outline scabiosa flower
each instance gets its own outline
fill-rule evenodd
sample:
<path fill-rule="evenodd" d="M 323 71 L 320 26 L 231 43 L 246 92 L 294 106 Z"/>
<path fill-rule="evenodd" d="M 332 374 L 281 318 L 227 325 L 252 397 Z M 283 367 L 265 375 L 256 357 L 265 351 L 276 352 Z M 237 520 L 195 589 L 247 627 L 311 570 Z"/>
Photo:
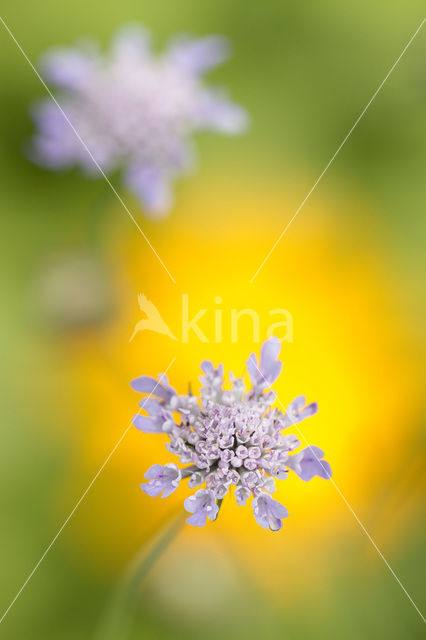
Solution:
<path fill-rule="evenodd" d="M 148 32 L 135 26 L 119 30 L 108 54 L 102 54 L 93 42 L 73 48 L 53 50 L 42 59 L 41 69 L 47 81 L 59 89 L 59 104 L 105 174 L 122 168 L 126 187 L 136 195 L 147 213 L 155 217 L 168 211 L 172 204 L 171 181 L 194 166 L 191 135 L 203 130 L 210 130 L 232 135 L 241 133 L 246 127 L 248 119 L 245 111 L 229 101 L 224 92 L 207 88 L 203 82 L 203 74 L 222 63 L 228 57 L 228 46 L 225 38 L 213 36 L 196 39 L 180 37 L 173 40 L 161 56 L 152 54 Z M 34 138 L 31 154 L 34 160 L 47 168 L 62 169 L 77 165 L 87 174 L 98 174 L 98 169 L 53 100 L 45 100 L 34 107 L 33 115 L 38 130 Z"/>
<path fill-rule="evenodd" d="M 191 394 L 179 395 L 169 384 L 166 376 L 160 374 L 158 381 L 145 375 L 132 381 L 132 388 L 150 396 L 139 403 L 149 416 L 135 415 L 133 422 L 138 429 L 147 433 L 164 433 L 169 438 L 165 448 L 178 457 L 184 467 L 179 469 L 176 464 L 154 465 L 145 475 L 150 481 L 141 488 L 150 495 L 167 497 L 175 490 L 182 479 L 188 478 L 188 488 L 203 487 L 184 501 L 185 509 L 192 514 L 186 521 L 195 526 L 205 526 L 207 519 L 216 519 L 221 501 L 232 488 L 238 505 L 244 505 L 251 497 L 255 519 L 262 527 L 275 531 L 281 529 L 283 519 L 288 516 L 287 509 L 270 496 L 276 490 L 275 479 L 285 479 L 291 469 L 303 480 L 307 481 L 317 476 L 328 480 L 332 475 L 330 465 L 323 459 L 324 453 L 317 447 L 310 446 L 296 453 L 291 453 L 302 445 L 295 435 L 281 433 L 286 429 L 315 414 L 318 408 L 315 402 L 307 405 L 304 395 L 297 397 L 284 412 L 272 407 L 276 398 L 275 392 L 268 390 L 281 373 L 282 363 L 277 360 L 280 350 L 280 341 L 273 336 L 262 345 L 260 363 L 252 353 L 246 363 L 252 385 L 250 390 L 245 390 L 243 380 L 230 374 L 230 384 L 224 390 L 224 369 L 222 364 L 217 368 L 207 360 L 200 365 L 204 375 L 200 378 L 202 385 L 200 400 Z"/>

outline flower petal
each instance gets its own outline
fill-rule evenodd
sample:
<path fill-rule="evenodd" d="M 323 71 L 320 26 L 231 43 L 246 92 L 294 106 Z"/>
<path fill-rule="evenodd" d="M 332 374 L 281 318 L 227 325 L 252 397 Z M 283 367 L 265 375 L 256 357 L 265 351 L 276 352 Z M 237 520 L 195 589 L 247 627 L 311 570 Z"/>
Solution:
<path fill-rule="evenodd" d="M 132 424 L 139 430 L 146 433 L 164 433 L 160 425 L 150 418 L 136 413 L 132 420 Z"/>
<path fill-rule="evenodd" d="M 331 478 L 332 474 L 331 468 L 328 462 L 322 459 L 325 453 L 319 448 L 314 446 L 310 446 L 293 456 L 289 456 L 286 464 L 291 469 L 304 481 L 310 481 L 314 476 L 318 476 L 327 479 Z"/>
<path fill-rule="evenodd" d="M 127 167 L 124 178 L 127 187 L 138 197 L 146 211 L 156 218 L 160 218 L 170 210 L 172 205 L 172 195 L 170 187 L 170 180 L 166 173 L 154 165 L 132 163 Z"/>
<path fill-rule="evenodd" d="M 251 381 L 254 386 L 259 383 L 260 379 L 260 374 L 256 355 L 252 352 L 246 362 L 247 371 L 249 375 Z"/>
<path fill-rule="evenodd" d="M 120 28 L 115 35 L 112 45 L 112 53 L 114 58 L 118 59 L 131 61 L 132 59 L 141 61 L 149 55 L 151 42 L 150 35 L 147 30 L 135 24 L 131 24 Z"/>
<path fill-rule="evenodd" d="M 277 531 L 282 528 L 282 519 L 288 517 L 288 512 L 286 508 L 272 498 L 272 497 L 265 493 L 260 493 L 253 501 L 253 509 L 255 518 L 259 525 L 265 528 L 273 531 Z"/>
<path fill-rule="evenodd" d="M 194 526 L 201 527 L 206 525 L 207 519 L 207 514 L 203 511 L 197 511 L 185 521 L 188 523 Z"/>
<path fill-rule="evenodd" d="M 140 484 L 140 488 L 148 495 L 152 497 L 158 497 L 162 491 L 162 487 L 160 486 L 156 486 L 150 482 L 146 483 Z"/>
<path fill-rule="evenodd" d="M 221 95 L 217 92 L 205 91 L 203 100 L 199 106 L 196 118 L 198 127 L 221 132 L 230 135 L 237 135 L 242 133 L 247 130 L 249 123 L 249 118 L 247 112 L 243 109 L 235 104 L 224 96 Z"/>
<path fill-rule="evenodd" d="M 134 390 L 142 393 L 146 393 L 154 395 L 161 398 L 166 401 L 170 400 L 170 399 L 176 392 L 170 387 L 166 388 L 161 385 L 160 382 L 151 377 L 147 376 L 142 376 L 131 381 L 131 386 Z"/>
<path fill-rule="evenodd" d="M 281 341 L 273 336 L 264 342 L 261 351 L 260 370 L 266 381 L 271 385 L 277 379 L 281 372 L 282 366 L 282 362 L 276 361 L 281 349 Z"/>
<path fill-rule="evenodd" d="M 228 42 L 225 38 L 218 36 L 211 36 L 195 39 L 182 36 L 172 41 L 166 53 L 167 59 L 184 71 L 199 74 L 203 73 L 210 69 L 219 65 L 227 59 L 229 54 L 229 46 Z"/>
<path fill-rule="evenodd" d="M 74 48 L 59 48 L 49 51 L 41 60 L 40 66 L 42 73 L 47 80 L 51 83 L 62 89 L 78 91 L 87 87 L 91 80 L 92 76 L 96 69 L 96 52 L 95 47 L 91 46 L 90 50 L 87 46 L 85 50 Z"/>

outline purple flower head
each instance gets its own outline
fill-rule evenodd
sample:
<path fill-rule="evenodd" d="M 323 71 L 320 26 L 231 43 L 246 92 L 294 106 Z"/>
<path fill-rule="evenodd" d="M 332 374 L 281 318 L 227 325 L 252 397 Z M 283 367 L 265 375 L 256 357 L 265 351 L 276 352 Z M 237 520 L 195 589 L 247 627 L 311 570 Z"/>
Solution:
<path fill-rule="evenodd" d="M 255 518 L 261 526 L 276 532 L 282 527 L 282 519 L 288 516 L 287 509 L 269 496 L 276 490 L 275 481 L 285 479 L 291 470 L 304 480 L 310 480 L 315 474 L 328 479 L 331 475 L 330 465 L 322 459 L 324 453 L 316 447 L 309 447 L 294 455 L 293 450 L 300 448 L 300 442 L 295 435 L 281 433 L 284 429 L 314 414 L 318 408 L 313 404 L 306 406 L 305 398 L 301 396 L 292 402 L 285 413 L 271 406 L 275 400 L 275 394 L 266 391 L 281 372 L 281 363 L 276 360 L 281 346 L 277 338 L 271 338 L 262 345 L 259 368 L 254 354 L 248 359 L 247 368 L 253 387 L 246 392 L 243 380 L 230 375 L 230 386 L 224 390 L 224 366 L 215 367 L 209 360 L 202 363 L 201 398 L 191 394 L 178 396 L 163 375 L 156 381 L 152 378 L 143 376 L 131 382 L 134 389 L 149 396 L 142 401 L 141 406 L 149 415 L 136 415 L 133 422 L 137 428 L 148 433 L 164 433 L 168 436 L 167 450 L 178 457 L 184 467 L 180 470 L 174 465 L 154 465 L 148 472 L 151 481 L 141 486 L 147 494 L 156 496 L 163 490 L 163 498 L 172 492 L 181 478 L 188 478 L 188 488 L 204 487 L 185 500 L 185 509 L 192 514 L 186 522 L 196 526 L 204 526 L 208 518 L 214 520 L 219 508 L 217 503 L 233 488 L 237 505 L 244 505 L 252 497 Z"/>
<path fill-rule="evenodd" d="M 156 464 L 150 467 L 150 468 L 145 474 L 145 478 L 149 479 L 148 483 L 141 484 L 142 490 L 147 494 L 157 498 L 162 491 L 162 498 L 165 498 L 172 494 L 177 488 L 181 479 L 181 472 L 177 465 L 172 463 L 170 463 L 163 466 Z"/>
<path fill-rule="evenodd" d="M 65 169 L 77 165 L 87 174 L 98 175 L 99 171 L 90 154 L 105 173 L 122 169 L 125 186 L 136 195 L 147 214 L 158 217 L 168 212 L 173 204 L 172 182 L 179 175 L 188 173 L 195 164 L 191 137 L 198 132 L 208 130 L 230 135 L 242 133 L 247 128 L 248 118 L 244 110 L 233 104 L 222 92 L 205 86 L 203 74 L 227 60 L 229 46 L 224 38 L 214 36 L 197 39 L 185 38 L 175 39 L 160 56 L 152 53 L 148 32 L 135 26 L 119 30 L 108 53 L 103 54 L 94 43 L 67 49 L 52 50 L 43 57 L 40 70 L 48 82 L 59 90 L 57 101 L 90 152 L 82 144 L 61 112 L 52 100 L 43 100 L 32 110 L 37 130 L 32 143 L 31 157 L 34 161 L 50 169 Z"/>

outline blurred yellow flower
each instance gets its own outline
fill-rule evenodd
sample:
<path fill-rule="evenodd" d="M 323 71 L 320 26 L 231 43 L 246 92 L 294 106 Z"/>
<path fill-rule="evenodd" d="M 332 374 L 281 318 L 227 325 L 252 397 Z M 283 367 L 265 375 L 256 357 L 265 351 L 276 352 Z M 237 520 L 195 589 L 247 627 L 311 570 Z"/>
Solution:
<path fill-rule="evenodd" d="M 168 374 L 172 385 L 186 393 L 188 382 L 198 390 L 199 363 L 206 357 L 241 376 L 246 354 L 253 350 L 251 323 L 242 323 L 238 343 L 232 343 L 230 333 L 224 330 L 221 342 L 202 343 L 194 333 L 186 344 L 156 333 L 141 332 L 129 343 L 133 328 L 141 316 L 136 297 L 141 290 L 151 299 L 178 337 L 182 293 L 187 293 L 194 309 L 209 308 L 202 322 L 206 335 L 214 336 L 214 314 L 219 296 L 224 315 L 235 309 L 252 308 L 265 320 L 271 308 L 286 308 L 293 318 L 293 341 L 282 344 L 283 373 L 275 387 L 284 406 L 301 392 L 319 404 L 318 416 L 301 427 L 308 442 L 320 442 L 334 471 L 334 480 L 360 517 L 383 539 L 391 533 L 380 528 L 383 518 L 392 523 L 392 535 L 398 535 L 402 518 L 408 516 L 413 503 L 395 499 L 410 467 L 403 459 L 411 461 L 419 426 L 420 392 L 409 324 L 401 311 L 401 301 L 393 299 L 390 256 L 380 255 L 366 244 L 373 219 L 348 215 L 311 204 L 290 229 L 252 285 L 248 282 L 292 214 L 288 193 L 229 188 L 226 199 L 201 185 L 179 212 L 179 228 L 173 223 L 161 233 L 149 228 L 155 245 L 178 281 L 174 287 L 130 228 L 125 227 L 119 214 L 105 240 L 105 253 L 122 268 L 117 285 L 116 313 L 107 329 L 73 338 L 67 356 L 73 363 L 71 376 L 80 412 L 79 421 L 87 427 L 75 434 L 75 473 L 60 498 L 71 502 L 82 477 L 94 474 L 130 422 L 137 402 L 128 382 L 139 374 L 156 375 L 177 357 Z M 273 536 L 256 525 L 250 508 L 239 508 L 225 500 L 218 521 L 209 527 L 245 559 L 266 586 L 282 581 L 283 569 L 296 583 L 303 578 L 298 570 L 304 554 L 326 567 L 336 540 L 349 535 L 364 536 L 333 485 L 317 479 L 306 485 L 294 477 L 280 484 L 275 497 L 286 505 L 293 517 L 285 521 L 282 533 Z M 166 500 L 152 500 L 138 489 L 146 469 L 155 462 L 171 462 L 162 438 L 142 434 L 132 427 L 90 494 L 73 531 L 72 542 L 94 566 L 117 567 L 180 506 L 187 490 L 179 489 Z M 274 558 L 273 569 L 266 574 L 258 568 L 257 556 Z M 185 538 L 195 540 L 206 531 L 185 531 Z"/>

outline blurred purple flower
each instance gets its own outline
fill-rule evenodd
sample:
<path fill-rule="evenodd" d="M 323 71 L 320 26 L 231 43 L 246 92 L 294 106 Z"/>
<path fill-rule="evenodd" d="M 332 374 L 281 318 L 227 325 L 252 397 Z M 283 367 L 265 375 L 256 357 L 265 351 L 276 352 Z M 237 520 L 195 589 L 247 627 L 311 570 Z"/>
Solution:
<path fill-rule="evenodd" d="M 196 39 L 180 37 L 172 41 L 163 54 L 156 56 L 152 53 L 148 32 L 135 26 L 119 30 L 108 54 L 102 54 L 93 42 L 75 48 L 51 50 L 42 60 L 41 69 L 45 79 L 60 90 L 59 103 L 104 173 L 122 169 L 125 184 L 138 198 L 147 214 L 157 217 L 169 211 L 172 205 L 171 183 L 174 178 L 189 171 L 195 165 L 191 136 L 199 131 L 210 130 L 230 135 L 242 133 L 249 123 L 246 112 L 231 102 L 223 92 L 205 87 L 202 75 L 225 61 L 229 52 L 226 40 L 218 35 Z M 30 155 L 34 161 L 52 170 L 80 166 L 85 173 L 98 175 L 98 169 L 60 111 L 52 100 L 44 100 L 34 107 L 33 115 L 37 128 Z"/>
<path fill-rule="evenodd" d="M 326 479 L 331 477 L 330 465 L 323 458 L 323 451 L 316 447 L 309 447 L 293 455 L 292 450 L 300 447 L 300 441 L 292 434 L 284 435 L 281 431 L 291 425 L 313 415 L 318 408 L 315 404 L 307 405 L 304 396 L 297 397 L 284 413 L 270 406 L 276 401 L 274 392 L 266 391 L 279 375 L 282 364 L 277 360 L 280 350 L 280 341 L 273 337 L 263 343 L 259 367 L 253 353 L 246 364 L 253 387 L 246 393 L 242 379 L 230 376 L 231 388 L 224 390 L 224 375 L 223 364 L 216 368 L 208 360 L 202 363 L 201 400 L 191 394 L 179 396 L 163 375 L 158 380 L 144 376 L 133 381 L 132 386 L 135 390 L 155 396 L 141 402 L 150 417 L 135 415 L 133 423 L 138 429 L 150 433 L 164 433 L 168 435 L 167 450 L 178 456 L 181 463 L 187 465 L 180 470 L 174 465 L 165 465 L 173 468 L 173 474 L 157 464 L 148 471 L 151 482 L 141 486 L 147 494 L 158 495 L 164 488 L 163 497 L 171 493 L 169 480 L 175 489 L 181 479 L 188 478 L 189 488 L 205 485 L 206 489 L 201 489 L 185 500 L 185 509 L 193 514 L 186 522 L 196 526 L 204 526 L 208 518 L 215 520 L 219 508 L 217 503 L 234 487 L 237 504 L 244 505 L 251 496 L 255 518 L 261 526 L 276 531 L 282 527 L 282 520 L 289 515 L 285 507 L 270 497 L 275 490 L 275 479 L 285 479 L 291 469 L 303 480 L 309 480 L 316 475 Z M 176 414 L 180 415 L 180 421 L 176 423 Z"/>

